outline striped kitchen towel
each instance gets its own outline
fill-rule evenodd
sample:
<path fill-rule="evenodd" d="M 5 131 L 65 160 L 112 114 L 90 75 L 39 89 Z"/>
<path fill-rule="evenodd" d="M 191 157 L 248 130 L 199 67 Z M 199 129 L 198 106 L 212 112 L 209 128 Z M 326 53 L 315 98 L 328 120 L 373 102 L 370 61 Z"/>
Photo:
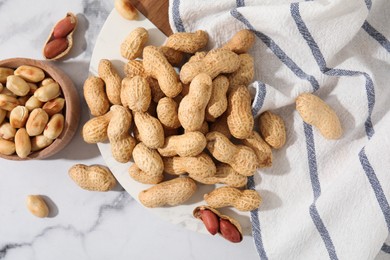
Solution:
<path fill-rule="evenodd" d="M 256 36 L 256 41 L 250 53 L 255 59 L 255 80 L 250 88 L 254 90 L 253 112 L 256 116 L 269 109 L 283 118 L 287 129 L 287 143 L 282 149 L 274 150 L 274 164 L 271 168 L 262 170 L 249 180 L 249 186 L 259 191 L 263 198 L 263 203 L 259 210 L 251 212 L 254 243 L 261 259 L 390 259 L 389 233 L 390 229 L 390 101 L 390 0 L 322 0 L 306 1 L 272 0 L 220 0 L 216 1 L 196 0 L 170 0 L 169 14 L 172 29 L 176 32 L 191 32 L 201 28 L 210 34 L 209 48 L 219 47 L 240 29 L 250 29 Z M 317 129 L 303 122 L 295 109 L 295 98 L 302 92 L 311 92 L 325 100 L 336 112 L 341 120 L 344 131 L 343 137 L 338 140 L 325 140 Z"/>

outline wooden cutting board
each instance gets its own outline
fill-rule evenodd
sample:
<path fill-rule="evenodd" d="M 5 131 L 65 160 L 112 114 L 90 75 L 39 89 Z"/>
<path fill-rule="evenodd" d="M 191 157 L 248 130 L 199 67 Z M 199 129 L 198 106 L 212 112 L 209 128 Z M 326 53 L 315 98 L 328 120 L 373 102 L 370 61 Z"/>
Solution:
<path fill-rule="evenodd" d="M 134 7 L 136 8 L 146 17 L 158 28 L 166 35 L 168 36 L 172 34 L 172 31 L 169 24 L 168 12 L 168 8 L 169 4 L 168 0 L 130 0 Z"/>

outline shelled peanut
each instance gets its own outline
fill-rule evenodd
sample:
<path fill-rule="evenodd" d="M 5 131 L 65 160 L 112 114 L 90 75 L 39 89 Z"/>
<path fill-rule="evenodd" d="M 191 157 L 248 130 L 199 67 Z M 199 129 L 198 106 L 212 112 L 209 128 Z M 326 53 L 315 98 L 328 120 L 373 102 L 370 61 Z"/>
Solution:
<path fill-rule="evenodd" d="M 248 87 L 254 76 L 253 58 L 247 53 L 254 41 L 254 35 L 248 30 L 240 31 L 232 40 L 221 48 L 203 52 L 208 40 L 208 34 L 202 30 L 192 33 L 178 33 L 170 36 L 164 46 L 144 46 L 148 37 L 146 29 L 136 28 L 122 44 L 122 55 L 129 59 L 124 68 L 125 78 L 119 79 L 119 74 L 108 60 L 100 60 L 98 79 L 93 80 L 102 93 L 96 94 L 89 85 L 91 78 L 87 79 L 84 88 L 84 94 L 92 115 L 97 111 L 104 111 L 88 121 L 83 128 L 83 138 L 88 143 L 102 142 L 108 139 L 113 147 L 116 138 L 125 133 L 135 138 L 136 145 L 126 152 L 126 160 L 118 160 L 117 149 L 113 149 L 113 158 L 122 163 L 128 162 L 132 156 L 135 163 L 128 168 L 129 175 L 136 181 L 153 186 L 139 194 L 139 201 L 147 207 L 173 206 L 184 203 L 196 192 L 197 187 L 196 183 L 203 185 L 222 184 L 223 186 L 205 195 L 205 201 L 216 207 L 234 207 L 245 211 L 257 209 L 261 203 L 261 196 L 255 190 L 240 190 L 246 186 L 248 176 L 253 176 L 258 168 L 270 167 L 272 163 L 272 148 L 255 129 L 255 123 L 251 109 L 251 98 Z M 241 242 L 242 236 L 240 228 L 226 217 L 219 216 L 221 234 L 231 242 Z M 132 115 L 134 123 L 113 123 L 112 107 Z M 273 136 L 273 131 L 278 131 L 278 136 L 285 133 L 285 129 L 277 129 L 279 124 L 271 124 L 277 128 L 270 128 L 267 136 Z M 178 59 L 170 58 L 170 54 L 179 56 L 182 65 L 175 69 L 172 64 L 178 65 Z M 109 110 L 105 107 L 106 101 L 102 102 L 104 96 L 108 96 Z M 111 126 L 116 134 L 106 133 Z M 188 61 L 181 61 L 183 52 Z M 284 144 L 285 140 L 280 140 L 278 147 Z M 104 70 L 100 67 L 106 63 Z M 229 235 L 225 231 L 235 233 Z"/>
<path fill-rule="evenodd" d="M 15 152 L 21 158 L 26 158 L 33 152 L 39 151 L 50 145 L 53 141 L 59 137 L 63 130 L 65 122 L 64 113 L 65 100 L 61 92 L 61 87 L 40 68 L 32 66 L 22 65 L 15 69 L 5 68 L 0 68 L 1 81 L 5 86 L 0 93 L 0 141 L 0 153 L 4 155 L 13 155 Z M 46 139 L 45 141 L 36 142 L 37 138 L 40 140 Z"/>

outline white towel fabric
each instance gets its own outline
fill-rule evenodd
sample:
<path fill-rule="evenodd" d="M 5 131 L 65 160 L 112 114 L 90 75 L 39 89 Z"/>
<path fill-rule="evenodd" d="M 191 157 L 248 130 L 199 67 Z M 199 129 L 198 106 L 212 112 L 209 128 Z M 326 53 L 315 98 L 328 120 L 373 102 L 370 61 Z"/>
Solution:
<path fill-rule="evenodd" d="M 256 66 L 254 83 L 250 87 L 256 90 L 252 111 L 257 115 L 269 109 L 283 118 L 287 129 L 287 143 L 281 150 L 274 150 L 274 164 L 271 168 L 262 170 L 249 180 L 251 187 L 259 191 L 263 198 L 263 204 L 258 211 L 251 212 L 254 242 L 261 259 L 390 259 L 389 233 L 390 229 L 390 133 L 390 41 L 390 0 L 326 0 L 304 1 L 270 0 L 221 0 L 217 1 L 197 0 L 170 0 L 169 14 L 171 26 L 174 32 L 190 32 L 200 29 L 208 31 L 211 40 L 208 48 L 219 47 L 240 29 L 250 29 L 256 34 L 256 43 L 250 51 L 254 58 Z M 341 139 L 334 141 L 324 139 L 315 128 L 304 123 L 295 109 L 295 98 L 302 92 L 311 92 L 320 97 L 333 108 L 341 119 L 344 133 Z"/>

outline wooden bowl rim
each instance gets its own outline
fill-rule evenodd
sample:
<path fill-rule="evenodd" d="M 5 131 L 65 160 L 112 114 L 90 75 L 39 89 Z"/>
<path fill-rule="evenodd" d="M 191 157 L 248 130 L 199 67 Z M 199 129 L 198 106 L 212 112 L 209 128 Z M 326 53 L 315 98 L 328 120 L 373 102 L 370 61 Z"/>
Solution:
<path fill-rule="evenodd" d="M 11 160 L 19 161 L 35 159 L 42 159 L 47 158 L 57 153 L 67 146 L 72 139 L 78 127 L 80 120 L 80 101 L 78 93 L 73 82 L 68 75 L 49 61 L 37 60 L 26 58 L 9 58 L 11 59 L 0 60 L 0 67 L 4 67 L 16 69 L 19 66 L 24 65 L 35 66 L 42 69 L 49 76 L 59 83 L 65 100 L 65 116 L 64 129 L 58 138 L 49 146 L 41 150 L 32 153 L 26 158 L 21 158 L 16 155 L 6 155 L 0 154 L 0 158 Z"/>

